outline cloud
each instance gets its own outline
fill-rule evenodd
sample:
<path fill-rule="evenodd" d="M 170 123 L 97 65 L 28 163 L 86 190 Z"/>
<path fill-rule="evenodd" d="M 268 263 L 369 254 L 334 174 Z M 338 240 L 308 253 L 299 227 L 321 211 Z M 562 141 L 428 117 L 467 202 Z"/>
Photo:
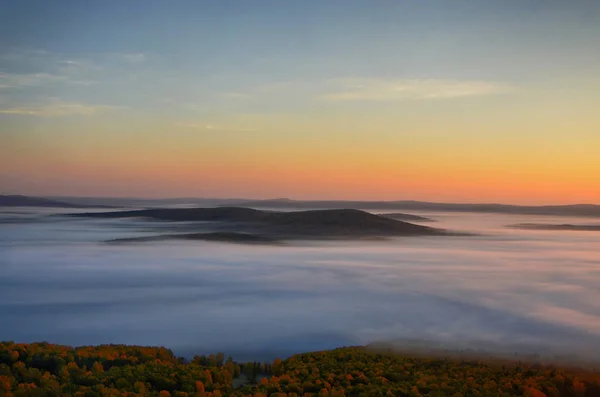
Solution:
<path fill-rule="evenodd" d="M 253 129 L 239 128 L 229 126 L 217 125 L 210 123 L 202 124 L 204 123 L 198 123 L 180 122 L 175 124 L 176 127 L 182 128 L 198 130 L 218 132 L 256 132 Z"/>
<path fill-rule="evenodd" d="M 8 67 L 22 66 L 29 70 L 28 66 L 37 65 L 41 65 L 50 60 L 54 60 L 54 57 L 48 51 L 42 50 L 36 50 L 21 48 L 5 48 L 0 53 L 0 61 L 2 64 L 3 68 Z"/>
<path fill-rule="evenodd" d="M 58 71 L 63 75 L 75 75 L 79 76 L 83 74 L 93 75 L 98 73 L 104 71 L 104 67 L 97 63 L 97 62 L 90 59 L 65 59 L 57 61 Z"/>
<path fill-rule="evenodd" d="M 571 308 L 557 306 L 557 305 L 540 304 L 531 311 L 532 316 L 545 321 L 552 322 L 554 319 L 559 318 L 564 322 L 576 327 L 588 330 L 588 332 L 600 335 L 600 317 L 582 312 L 578 310 Z"/>
<path fill-rule="evenodd" d="M 128 53 L 126 54 L 121 54 L 122 59 L 130 63 L 138 63 L 142 62 L 146 60 L 146 55 L 142 53 Z"/>
<path fill-rule="evenodd" d="M 67 84 L 87 86 L 99 83 L 98 81 L 87 79 L 75 79 L 65 75 L 61 75 L 46 73 L 18 74 L 12 74 L 2 73 L 0 76 L 0 89 L 35 87 L 53 84 Z"/>
<path fill-rule="evenodd" d="M 66 77 L 47 73 L 18 74 L 0 73 L 0 88 L 13 88 L 27 86 L 36 86 L 59 82 L 66 81 Z"/>
<path fill-rule="evenodd" d="M 307 94 L 316 88 L 320 87 L 321 85 L 311 82 L 301 81 L 273 81 L 273 82 L 247 87 L 247 92 L 237 91 L 220 92 L 220 98 L 236 100 L 245 100 L 263 98 L 269 96 L 279 96 L 283 94 L 292 94 L 296 95 L 300 92 Z"/>
<path fill-rule="evenodd" d="M 94 80 L 73 80 L 68 82 L 69 84 L 85 86 L 89 86 L 94 85 L 99 83 L 98 81 Z"/>
<path fill-rule="evenodd" d="M 102 231 L 102 238 L 152 234 L 152 228 L 142 232 L 135 221 L 124 221 L 112 227 L 82 220 L 78 225 L 60 224 L 47 230 L 52 233 L 59 229 L 64 233 L 62 245 L 40 245 L 30 240 L 10 258 L 16 266 L 6 266 L 0 280 L 0 294 L 4 299 L 0 309 L 0 339 L 39 340 L 51 334 L 62 340 L 77 340 L 84 345 L 110 342 L 159 344 L 199 354 L 223 349 L 234 356 L 245 346 L 254 346 L 256 353 L 267 347 L 276 354 L 293 349 L 309 351 L 379 341 L 397 342 L 402 347 L 420 348 L 479 349 L 495 354 L 540 353 L 545 360 L 555 354 L 581 355 L 598 363 L 600 343 L 600 280 L 597 238 L 590 233 L 577 239 L 565 237 L 556 245 L 557 236 L 532 235 L 518 229 L 479 238 L 452 237 L 445 243 L 439 239 L 404 239 L 355 243 L 325 242 L 277 247 L 251 247 L 206 243 L 148 246 L 133 249 L 97 244 L 99 233 L 73 234 L 79 228 Z M 459 217 L 440 217 L 445 227 L 485 232 L 502 226 L 504 217 L 481 217 L 465 214 Z M 170 308 L 162 313 L 167 321 L 157 322 L 153 316 L 159 303 Z M 69 243 L 73 236 L 87 245 L 78 249 Z M 61 326 L 82 319 L 78 327 Z M 159 223 L 145 223 L 149 227 L 165 227 Z M 147 330 L 140 340 L 140 328 Z M 577 286 L 567 292 L 562 287 Z M 189 315 L 197 311 L 205 315 Z"/>
<path fill-rule="evenodd" d="M 336 91 L 320 96 L 322 100 L 337 102 L 350 101 L 383 101 L 406 100 L 431 100 L 493 95 L 512 91 L 516 88 L 504 83 L 477 81 L 434 79 L 407 79 L 389 80 L 367 79 L 346 79 L 332 81 L 333 84 L 339 87 Z"/>
<path fill-rule="evenodd" d="M 220 95 L 224 98 L 229 99 L 237 100 L 244 99 L 251 99 L 255 96 L 252 95 L 240 92 L 225 92 Z"/>
<path fill-rule="evenodd" d="M 0 114 L 9 115 L 19 115 L 41 117 L 57 117 L 77 115 L 84 116 L 88 116 L 98 114 L 110 110 L 119 109 L 119 107 L 104 105 L 95 105 L 73 102 L 54 101 L 46 104 L 26 106 L 20 106 L 0 108 Z"/>
<path fill-rule="evenodd" d="M 56 54 L 45 51 L 12 50 L 0 55 L 0 61 L 4 72 L 0 72 L 0 88 L 17 88 L 34 87 L 52 84 L 64 84 L 86 86 L 97 84 L 106 79 L 114 79 L 114 75 L 123 75 L 124 71 L 137 69 L 139 64 L 147 60 L 147 56 L 142 53 L 111 53 L 89 54 L 84 57 L 74 57 L 66 58 Z"/>

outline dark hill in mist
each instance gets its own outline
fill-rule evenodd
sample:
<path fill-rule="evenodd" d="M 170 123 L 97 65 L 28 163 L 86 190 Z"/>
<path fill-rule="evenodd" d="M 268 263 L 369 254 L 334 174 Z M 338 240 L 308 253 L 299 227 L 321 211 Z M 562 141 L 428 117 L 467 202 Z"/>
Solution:
<path fill-rule="evenodd" d="M 19 195 L 0 195 L 0 206 L 29 207 L 41 207 L 64 208 L 114 208 L 104 205 L 82 205 L 42 198 Z"/>
<path fill-rule="evenodd" d="M 309 233 L 346 234 L 371 235 L 426 235 L 439 234 L 441 230 L 396 220 L 353 209 L 333 209 L 329 210 L 318 210 L 290 212 L 269 213 L 268 222 L 275 226 L 288 228 L 292 230 L 304 230 Z"/>
<path fill-rule="evenodd" d="M 76 217 L 105 218 L 144 218 L 152 220 L 176 222 L 210 222 L 217 231 L 228 233 L 250 233 L 263 239 L 272 240 L 324 238 L 355 238 L 376 237 L 446 235 L 451 234 L 443 230 L 409 223 L 352 209 L 312 210 L 308 211 L 284 212 L 263 211 L 239 207 L 219 207 L 215 208 L 170 208 L 94 213 L 70 214 Z M 164 238 L 185 238 L 208 239 L 206 235 L 190 234 L 165 235 Z M 222 234 L 219 238 L 226 241 L 230 235 L 239 240 L 240 235 Z M 206 224 L 199 224 L 197 228 L 211 227 Z"/>

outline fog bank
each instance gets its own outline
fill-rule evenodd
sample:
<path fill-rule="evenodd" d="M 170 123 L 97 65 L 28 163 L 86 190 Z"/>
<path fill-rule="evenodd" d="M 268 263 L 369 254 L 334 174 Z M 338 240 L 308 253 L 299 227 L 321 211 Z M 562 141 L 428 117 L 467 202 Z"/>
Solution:
<path fill-rule="evenodd" d="M 484 234 L 478 237 L 409 237 L 383 241 L 308 243 L 279 246 L 246 246 L 198 241 L 169 241 L 138 245 L 114 245 L 101 243 L 109 239 L 152 235 L 146 223 L 134 220 L 100 220 L 49 218 L 14 210 L 3 217 L 23 217 L 27 222 L 0 223 L 0 340 L 37 341 L 70 344 L 117 343 L 163 345 L 185 355 L 223 351 L 239 359 L 270 358 L 296 352 L 386 341 L 413 339 L 429 341 L 459 348 L 487 345 L 512 350 L 532 349 L 542 353 L 575 354 L 589 358 L 600 357 L 600 234 L 591 232 L 547 231 L 511 229 L 503 225 L 522 223 L 557 223 L 552 217 L 433 213 L 416 214 L 433 218 L 441 227 Z M 586 223 L 574 217 L 569 223 Z"/>

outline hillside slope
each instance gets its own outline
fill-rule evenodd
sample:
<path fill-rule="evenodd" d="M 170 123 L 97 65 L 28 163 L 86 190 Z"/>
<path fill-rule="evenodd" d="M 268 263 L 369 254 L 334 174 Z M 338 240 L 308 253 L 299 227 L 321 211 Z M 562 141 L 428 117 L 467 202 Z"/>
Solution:
<path fill-rule="evenodd" d="M 216 208 L 171 208 L 93 213 L 71 214 L 76 217 L 107 218 L 144 218 L 153 220 L 177 222 L 217 222 L 221 224 L 220 231 L 252 231 L 270 235 L 277 235 L 287 239 L 302 236 L 345 237 L 392 236 L 425 235 L 443 235 L 448 233 L 443 230 L 396 220 L 358 210 L 348 209 L 318 210 L 291 212 L 274 212 L 238 207 L 218 207 Z"/>

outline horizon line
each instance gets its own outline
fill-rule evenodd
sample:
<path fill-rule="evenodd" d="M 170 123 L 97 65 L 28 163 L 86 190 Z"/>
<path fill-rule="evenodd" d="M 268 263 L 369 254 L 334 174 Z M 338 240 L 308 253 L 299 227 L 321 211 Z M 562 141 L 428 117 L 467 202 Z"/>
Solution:
<path fill-rule="evenodd" d="M 131 196 L 127 197 L 109 196 L 88 196 L 66 195 L 29 195 L 16 193 L 14 194 L 0 194 L 7 196 L 19 196 L 34 197 L 50 199 L 67 199 L 69 198 L 82 199 L 121 200 L 146 200 L 150 201 L 173 200 L 205 200 L 218 201 L 220 200 L 249 202 L 256 201 L 280 201 L 303 202 L 344 202 L 367 203 L 414 203 L 444 205 L 470 205 L 501 206 L 526 207 L 568 206 L 600 206 L 600 203 L 581 202 L 568 204 L 563 203 L 545 204 L 521 204 L 494 202 L 470 202 L 466 201 L 460 202 L 433 201 L 425 200 L 403 199 L 382 200 L 370 199 L 302 199 L 282 197 L 272 198 L 254 198 L 232 197 L 143 197 Z"/>

